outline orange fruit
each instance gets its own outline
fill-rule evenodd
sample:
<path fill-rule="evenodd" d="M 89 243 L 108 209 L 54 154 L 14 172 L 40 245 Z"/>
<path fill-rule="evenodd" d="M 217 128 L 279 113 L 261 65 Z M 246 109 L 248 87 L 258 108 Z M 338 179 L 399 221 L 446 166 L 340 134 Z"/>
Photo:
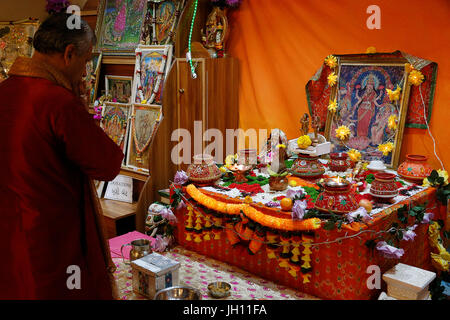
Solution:
<path fill-rule="evenodd" d="M 282 199 L 281 199 L 280 203 L 282 210 L 286 211 L 290 211 L 292 209 L 293 203 L 292 199 L 286 197 Z"/>

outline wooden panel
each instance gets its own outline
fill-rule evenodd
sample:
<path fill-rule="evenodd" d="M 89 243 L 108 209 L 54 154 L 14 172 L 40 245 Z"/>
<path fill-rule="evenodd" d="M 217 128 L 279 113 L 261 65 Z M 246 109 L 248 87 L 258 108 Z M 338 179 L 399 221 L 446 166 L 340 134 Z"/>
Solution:
<path fill-rule="evenodd" d="M 101 207 L 102 205 L 103 215 L 111 219 L 117 220 L 123 218 L 130 216 L 135 214 L 137 206 L 137 203 L 129 203 L 118 201 L 106 199 L 100 199 Z"/>
<path fill-rule="evenodd" d="M 199 59 L 194 61 L 197 65 L 196 70 L 197 78 L 193 79 L 191 75 L 190 65 L 184 60 L 178 58 L 177 63 L 178 68 L 177 73 L 178 80 L 177 83 L 178 87 L 177 94 L 178 98 L 177 111 L 177 117 L 178 119 L 177 128 L 187 129 L 191 135 L 191 153 L 188 158 L 192 160 L 192 155 L 203 152 L 203 139 L 201 138 L 205 129 L 206 123 L 205 119 L 206 113 L 205 88 L 204 83 L 205 79 L 204 74 L 204 59 Z M 200 137 L 194 135 L 194 121 L 201 121 L 201 132 L 197 128 L 197 133 L 201 135 Z M 187 164 L 183 164 L 177 168 L 179 170 L 187 170 Z"/>

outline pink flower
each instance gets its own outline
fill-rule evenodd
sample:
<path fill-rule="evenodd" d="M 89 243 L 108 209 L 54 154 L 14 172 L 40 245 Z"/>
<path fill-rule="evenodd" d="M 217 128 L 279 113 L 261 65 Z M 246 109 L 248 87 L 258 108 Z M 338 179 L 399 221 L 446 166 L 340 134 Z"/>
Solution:
<path fill-rule="evenodd" d="M 165 219 L 169 221 L 170 224 L 172 222 L 177 223 L 177 219 L 172 210 L 168 208 L 164 208 L 164 209 L 160 211 L 160 215 Z"/>
<path fill-rule="evenodd" d="M 297 220 L 301 220 L 306 212 L 307 205 L 307 201 L 306 200 L 300 201 L 301 200 L 296 200 L 292 208 L 292 219 Z"/>
<path fill-rule="evenodd" d="M 402 257 L 404 253 L 404 249 L 399 248 L 389 245 L 384 241 L 381 241 L 377 243 L 376 248 L 385 258 L 394 259 L 398 259 Z"/>
<path fill-rule="evenodd" d="M 168 245 L 170 241 L 170 239 L 165 237 L 160 236 L 162 235 L 157 235 L 155 239 L 152 244 L 152 250 L 158 252 L 164 252 Z"/>
<path fill-rule="evenodd" d="M 433 213 L 425 213 L 421 223 L 431 223 L 429 222 L 433 219 L 434 215 Z"/>
<path fill-rule="evenodd" d="M 372 219 L 365 208 L 363 207 L 361 207 L 356 210 L 347 214 L 347 218 L 350 223 L 352 223 L 355 219 L 360 218 L 363 222 L 367 222 L 371 220 Z"/>
<path fill-rule="evenodd" d="M 407 229 L 408 230 L 403 233 L 403 240 L 407 241 L 414 240 L 415 236 L 416 238 L 416 233 L 413 231 L 416 229 L 417 225 L 415 225 L 411 227 Z"/>
<path fill-rule="evenodd" d="M 174 181 L 175 183 L 183 185 L 184 184 L 188 181 L 189 177 L 187 175 L 185 171 L 181 170 L 182 171 L 177 171 L 174 177 Z"/>
<path fill-rule="evenodd" d="M 304 193 L 302 189 L 297 190 L 291 189 L 289 189 L 286 194 L 286 197 L 293 199 L 291 200 L 301 199 Z"/>

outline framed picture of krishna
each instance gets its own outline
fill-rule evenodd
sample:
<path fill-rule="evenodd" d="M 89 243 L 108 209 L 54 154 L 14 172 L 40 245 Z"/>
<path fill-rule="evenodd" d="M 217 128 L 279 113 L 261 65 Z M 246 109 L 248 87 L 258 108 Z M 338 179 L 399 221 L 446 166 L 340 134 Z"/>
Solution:
<path fill-rule="evenodd" d="M 362 161 L 382 160 L 388 168 L 396 168 L 398 164 L 403 133 L 410 91 L 410 85 L 408 85 L 408 74 L 405 68 L 406 59 L 400 58 L 357 58 L 349 56 L 340 57 L 333 72 L 328 76 L 328 84 L 332 86 L 326 121 L 325 136 L 331 143 L 331 152 L 346 152 L 353 149 L 360 152 Z"/>
<path fill-rule="evenodd" d="M 149 164 L 149 150 L 162 119 L 162 108 L 158 105 L 151 105 L 133 104 L 132 111 L 129 130 L 130 130 L 129 137 L 128 150 L 126 159 L 126 166 L 133 169 L 148 172 Z"/>
<path fill-rule="evenodd" d="M 142 104 L 162 104 L 162 92 L 165 78 L 170 68 L 172 60 L 172 45 L 156 46 L 146 46 L 140 45 L 136 50 L 135 74 L 133 82 L 132 101 L 133 103 Z"/>
<path fill-rule="evenodd" d="M 98 18 L 96 28 L 96 34 L 98 38 L 97 50 L 101 50 L 104 55 L 134 55 L 134 51 L 140 42 L 142 28 L 147 10 L 147 0 L 100 0 L 98 11 Z"/>
<path fill-rule="evenodd" d="M 104 131 L 122 150 L 125 153 L 127 149 L 127 138 L 129 134 L 129 118 L 131 110 L 131 105 L 118 103 L 106 102 L 103 108 L 102 113 L 102 118 L 100 124 L 100 126 Z M 125 164 L 125 161 L 122 163 Z"/>

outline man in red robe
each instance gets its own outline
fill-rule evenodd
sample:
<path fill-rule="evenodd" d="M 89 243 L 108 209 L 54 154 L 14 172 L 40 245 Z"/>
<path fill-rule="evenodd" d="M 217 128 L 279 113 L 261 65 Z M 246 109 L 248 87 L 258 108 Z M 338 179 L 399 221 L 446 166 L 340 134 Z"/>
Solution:
<path fill-rule="evenodd" d="M 0 299 L 114 299 L 113 265 L 102 229 L 100 207 L 91 179 L 110 181 L 119 173 L 123 155 L 122 151 L 96 124 L 81 97 L 82 89 L 82 78 L 87 61 L 91 58 L 92 47 L 95 42 L 95 35 L 83 20 L 79 29 L 69 29 L 66 23 L 68 15 L 60 14 L 49 17 L 40 27 L 33 41 L 35 52 L 32 58 L 18 58 L 9 72 L 9 78 L 0 84 L 0 255 Z"/>

